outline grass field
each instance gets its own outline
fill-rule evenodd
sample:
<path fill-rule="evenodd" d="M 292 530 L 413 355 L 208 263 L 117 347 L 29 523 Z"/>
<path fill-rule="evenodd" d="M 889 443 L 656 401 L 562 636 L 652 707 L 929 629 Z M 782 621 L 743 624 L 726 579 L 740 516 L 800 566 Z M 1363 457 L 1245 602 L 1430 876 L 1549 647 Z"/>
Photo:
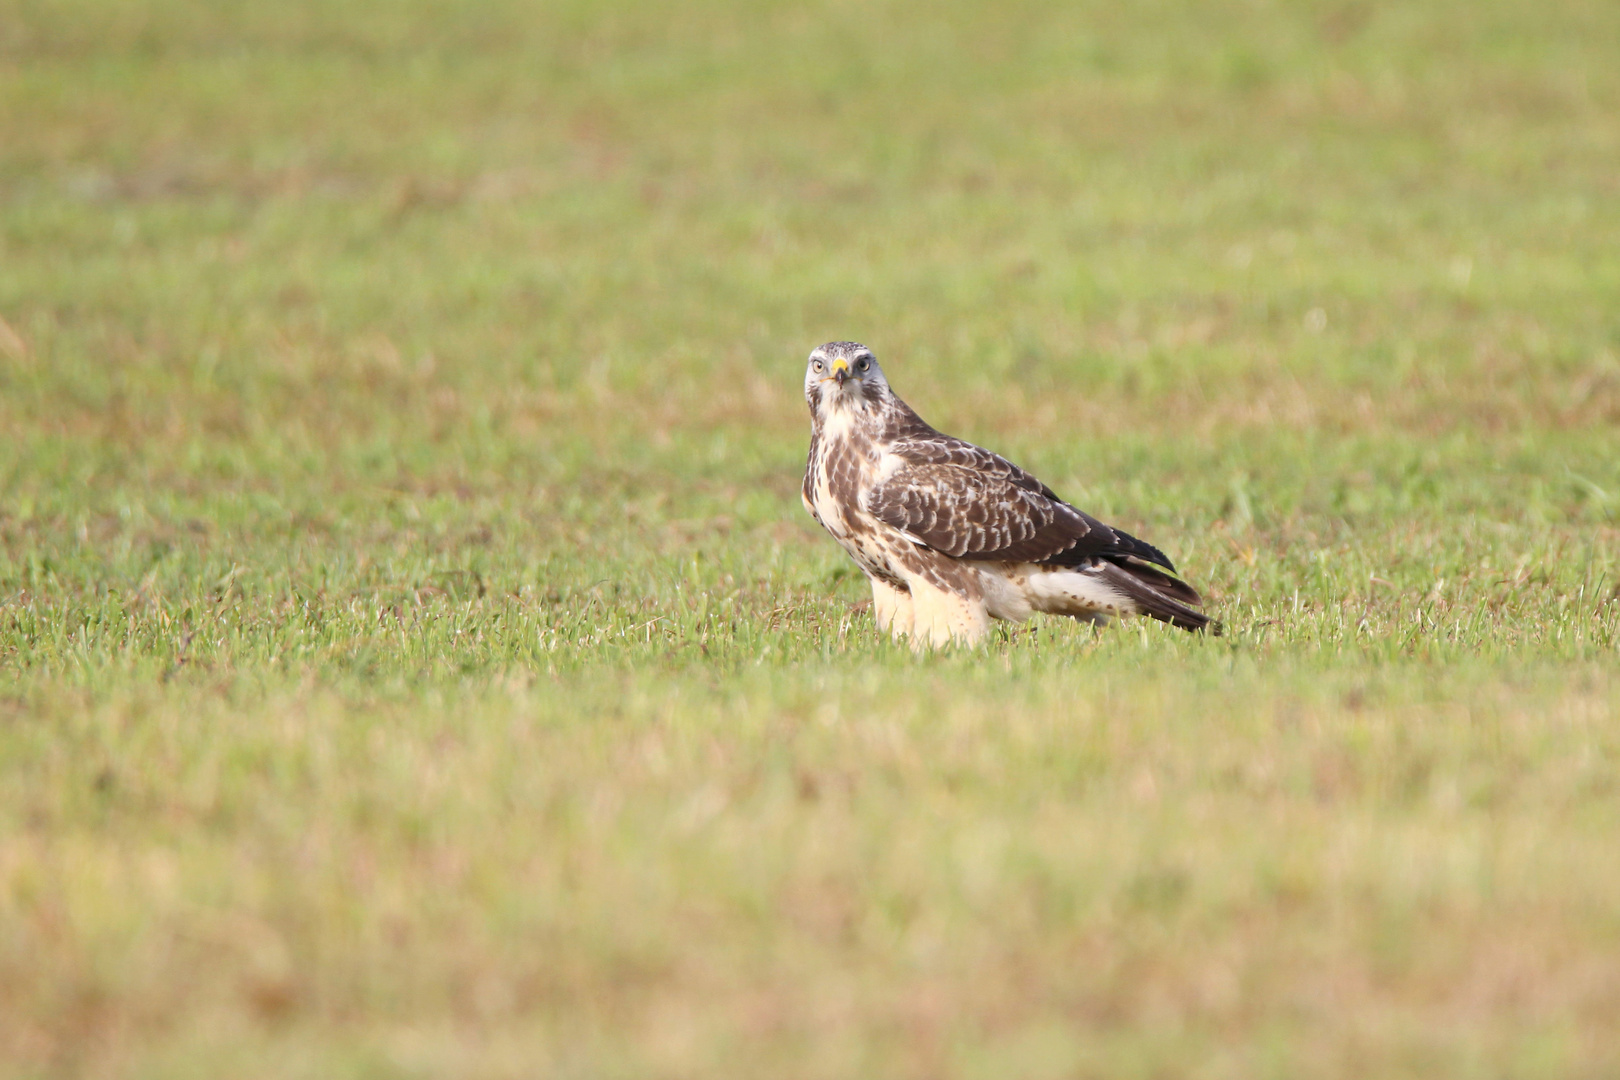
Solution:
<path fill-rule="evenodd" d="M 21 1077 L 1495 1078 L 1620 1076 L 1620 7 L 1605 1 L 869 4 L 0 1 L 0 1073 Z M 799 391 L 807 351 L 835 337 L 872 345 L 898 391 L 935 424 L 1009 454 L 1081 506 L 1161 545 L 1210 598 L 1227 636 L 1036 621 L 975 649 L 918 657 L 875 634 L 858 574 L 798 505 L 808 423 Z"/>

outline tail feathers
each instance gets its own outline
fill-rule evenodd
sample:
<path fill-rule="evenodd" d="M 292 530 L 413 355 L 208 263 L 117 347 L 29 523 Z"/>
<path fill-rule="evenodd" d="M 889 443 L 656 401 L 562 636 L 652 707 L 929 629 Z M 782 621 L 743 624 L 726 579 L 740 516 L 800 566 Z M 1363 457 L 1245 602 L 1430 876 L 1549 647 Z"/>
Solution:
<path fill-rule="evenodd" d="M 1189 631 L 1200 631 L 1209 628 L 1216 636 L 1221 633 L 1221 624 L 1189 605 L 1202 603 L 1200 596 L 1191 586 L 1162 572 L 1133 561 L 1124 564 L 1108 561 L 1100 561 L 1093 570 L 1107 585 L 1133 602 L 1140 613 Z"/>
<path fill-rule="evenodd" d="M 1191 585 L 1155 566 L 1129 556 L 1117 565 L 1128 574 L 1138 578 L 1155 590 L 1181 603 L 1200 608 L 1204 602 L 1200 594 Z"/>

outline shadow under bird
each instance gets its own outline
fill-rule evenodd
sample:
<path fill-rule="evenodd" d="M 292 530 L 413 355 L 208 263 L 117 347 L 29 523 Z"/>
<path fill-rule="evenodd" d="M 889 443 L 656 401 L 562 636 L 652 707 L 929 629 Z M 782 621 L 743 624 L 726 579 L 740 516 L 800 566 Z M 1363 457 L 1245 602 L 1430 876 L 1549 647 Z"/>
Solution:
<path fill-rule="evenodd" d="M 1211 625 L 1198 592 L 1178 577 L 1171 561 L 1158 549 L 1069 505 L 1038 479 L 995 453 L 935 430 L 892 391 L 871 350 L 856 342 L 831 342 L 810 353 L 804 391 L 812 418 L 812 434 L 802 493 L 806 508 L 860 567 L 871 583 L 876 623 L 896 637 L 909 636 L 915 647 L 981 640 L 994 618 L 1021 622 L 1037 611 L 1101 623 L 1114 616 L 1143 615 L 1195 632 Z"/>

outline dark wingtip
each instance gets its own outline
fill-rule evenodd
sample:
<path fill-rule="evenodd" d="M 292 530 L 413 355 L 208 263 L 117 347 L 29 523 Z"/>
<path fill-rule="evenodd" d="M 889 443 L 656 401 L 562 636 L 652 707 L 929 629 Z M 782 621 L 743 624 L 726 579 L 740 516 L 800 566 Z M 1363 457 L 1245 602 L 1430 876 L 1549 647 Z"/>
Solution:
<path fill-rule="evenodd" d="M 1108 530 L 1114 535 L 1120 555 L 1139 559 L 1167 570 L 1173 574 L 1177 572 L 1173 563 L 1164 552 L 1155 546 L 1116 527 L 1108 526 Z"/>
<path fill-rule="evenodd" d="M 1132 537 L 1133 541 L 1139 545 L 1139 549 L 1133 553 L 1173 573 L 1177 572 L 1174 564 L 1163 551 L 1152 545 Z"/>

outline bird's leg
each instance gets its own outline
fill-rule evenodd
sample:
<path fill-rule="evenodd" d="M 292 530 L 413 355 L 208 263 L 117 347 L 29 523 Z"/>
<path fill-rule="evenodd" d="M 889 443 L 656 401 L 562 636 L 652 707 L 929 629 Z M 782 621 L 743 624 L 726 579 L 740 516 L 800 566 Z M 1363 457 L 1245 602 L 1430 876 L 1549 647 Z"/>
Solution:
<path fill-rule="evenodd" d="M 879 629 L 889 631 L 895 638 L 912 633 L 913 607 L 910 592 L 894 586 L 874 576 L 871 580 L 873 595 L 873 611 Z"/>
<path fill-rule="evenodd" d="M 946 575 L 941 584 L 929 579 L 942 577 L 939 573 L 907 575 L 913 619 L 911 633 L 913 648 L 920 649 L 929 645 L 944 646 L 954 641 L 963 644 L 976 644 L 989 631 L 990 617 L 976 580 L 969 580 L 960 572 Z"/>

